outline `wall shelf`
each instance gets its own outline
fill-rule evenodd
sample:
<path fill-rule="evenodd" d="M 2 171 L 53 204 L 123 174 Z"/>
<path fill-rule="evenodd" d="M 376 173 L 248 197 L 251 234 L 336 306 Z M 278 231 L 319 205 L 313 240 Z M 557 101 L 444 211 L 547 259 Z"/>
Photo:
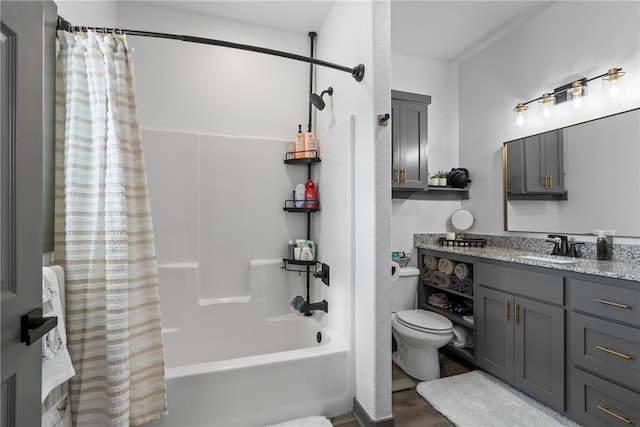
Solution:
<path fill-rule="evenodd" d="M 427 190 L 412 190 L 392 188 L 392 198 L 396 199 L 419 200 L 465 200 L 469 199 L 469 186 L 463 188 L 459 188 L 439 186 L 428 186 Z"/>

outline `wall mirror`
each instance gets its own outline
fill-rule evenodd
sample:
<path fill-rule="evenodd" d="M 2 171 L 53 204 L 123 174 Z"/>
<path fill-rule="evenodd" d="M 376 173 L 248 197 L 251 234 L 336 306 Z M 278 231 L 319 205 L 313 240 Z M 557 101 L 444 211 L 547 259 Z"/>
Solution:
<path fill-rule="evenodd" d="M 596 229 L 617 229 L 617 236 L 640 237 L 640 108 L 503 143 L 504 223 L 506 231 L 576 234 L 591 234 Z"/>

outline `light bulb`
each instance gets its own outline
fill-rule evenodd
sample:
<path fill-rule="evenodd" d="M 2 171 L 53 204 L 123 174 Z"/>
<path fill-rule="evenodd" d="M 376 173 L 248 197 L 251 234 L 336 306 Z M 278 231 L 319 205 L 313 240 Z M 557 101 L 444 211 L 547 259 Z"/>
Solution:
<path fill-rule="evenodd" d="M 574 110 L 580 109 L 584 104 L 583 96 L 586 96 L 586 86 L 583 86 L 581 81 L 576 81 L 572 83 L 572 87 L 567 91 L 571 100 L 571 105 Z"/>
<path fill-rule="evenodd" d="M 552 114 L 551 107 L 553 104 L 555 98 L 549 93 L 543 93 L 541 97 L 538 101 L 539 110 L 545 119 L 549 119 Z"/>
<path fill-rule="evenodd" d="M 624 74 L 620 68 L 610 68 L 607 73 L 602 79 L 603 90 L 605 98 L 612 100 L 616 100 L 620 98 L 624 92 L 622 86 L 622 82 L 620 79 Z"/>
<path fill-rule="evenodd" d="M 525 125 L 526 121 L 524 114 L 527 109 L 528 109 L 528 106 L 524 105 L 524 103 L 518 103 L 516 107 L 514 109 L 515 119 L 515 123 L 517 127 L 522 127 Z"/>

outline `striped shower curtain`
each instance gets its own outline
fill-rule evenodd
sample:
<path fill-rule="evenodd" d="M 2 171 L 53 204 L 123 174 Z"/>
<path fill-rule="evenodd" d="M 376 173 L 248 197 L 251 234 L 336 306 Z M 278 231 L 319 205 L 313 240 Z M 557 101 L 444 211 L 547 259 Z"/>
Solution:
<path fill-rule="evenodd" d="M 58 31 L 56 115 L 56 234 L 55 260 L 66 270 L 66 317 L 68 346 L 76 372 L 70 383 L 72 417 L 75 426 L 120 426 L 139 425 L 158 418 L 166 412 L 164 365 L 155 249 L 133 80 L 133 65 L 125 37 L 115 34 L 100 34 L 93 32 L 78 34 Z"/>

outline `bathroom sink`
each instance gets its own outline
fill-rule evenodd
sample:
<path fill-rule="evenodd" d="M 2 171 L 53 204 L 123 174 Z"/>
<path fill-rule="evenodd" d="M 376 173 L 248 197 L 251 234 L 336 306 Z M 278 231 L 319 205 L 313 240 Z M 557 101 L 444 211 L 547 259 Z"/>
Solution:
<path fill-rule="evenodd" d="M 519 258 L 537 261 L 553 263 L 560 264 L 568 264 L 575 263 L 579 260 L 573 259 L 565 259 L 545 257 L 541 256 L 527 255 L 522 255 L 524 256 L 519 256 Z"/>

